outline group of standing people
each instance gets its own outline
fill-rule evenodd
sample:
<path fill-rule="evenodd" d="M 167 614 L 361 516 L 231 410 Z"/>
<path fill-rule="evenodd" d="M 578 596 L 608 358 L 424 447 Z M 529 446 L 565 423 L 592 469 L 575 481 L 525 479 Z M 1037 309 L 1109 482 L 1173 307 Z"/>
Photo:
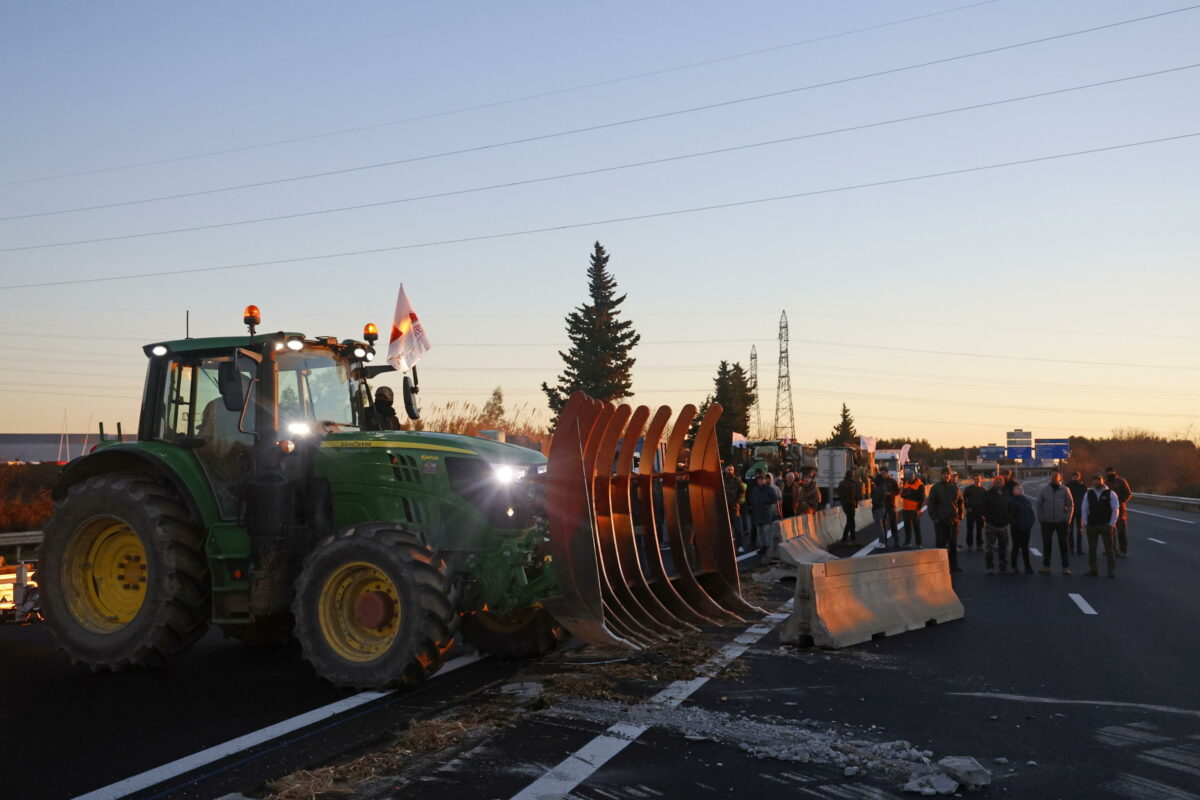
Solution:
<path fill-rule="evenodd" d="M 1035 524 L 1040 525 L 1042 540 L 1042 573 L 1050 574 L 1054 547 L 1057 541 L 1062 574 L 1071 575 L 1069 555 L 1089 556 L 1088 576 L 1098 576 L 1098 550 L 1103 546 L 1108 577 L 1115 577 L 1116 559 L 1128 557 L 1127 505 L 1133 494 L 1127 481 L 1109 466 L 1104 473 L 1094 473 L 1088 486 L 1077 471 L 1064 483 L 1060 470 L 1051 470 L 1048 483 L 1031 499 L 1009 469 L 992 478 L 990 488 L 984 488 L 982 475 L 975 475 L 966 487 L 959 489 L 958 475 L 948 468 L 941 469 L 940 480 L 928 485 L 915 470 L 905 475 L 902 484 L 881 468 L 870 489 L 874 521 L 879 526 L 881 548 L 922 547 L 921 516 L 927 512 L 934 526 L 936 547 L 947 549 L 951 572 L 961 571 L 958 561 L 960 523 L 965 522 L 965 550 L 985 551 L 985 573 L 1034 573 L 1029 546 Z M 743 483 L 730 464 L 724 474 L 726 496 L 738 552 L 753 548 L 764 550 L 771 544 L 772 523 L 786 517 L 816 513 L 823 501 L 812 468 L 784 473 L 781 480 L 761 469 Z M 862 488 L 853 471 L 847 472 L 837 491 L 847 521 L 840 543 L 858 544 L 853 519 Z"/>
<path fill-rule="evenodd" d="M 1030 542 L 1034 525 L 1039 523 L 1042 536 L 1042 573 L 1050 574 L 1054 544 L 1058 544 L 1062 574 L 1071 574 L 1069 554 L 1084 555 L 1083 538 L 1086 533 L 1089 568 L 1086 576 L 1098 576 L 1098 548 L 1103 545 L 1108 577 L 1115 577 L 1116 559 L 1128 557 L 1127 504 L 1133 495 L 1127 481 L 1112 467 L 1094 475 L 1088 488 L 1077 471 L 1065 485 L 1060 470 L 1051 471 L 1048 483 L 1031 499 L 1009 470 L 991 479 L 991 488 L 984 489 L 982 476 L 974 476 L 971 484 L 959 490 L 956 474 L 946 467 L 941 472 L 941 480 L 928 489 L 926 509 L 934 525 L 937 546 L 947 548 L 951 571 L 961 571 L 958 562 L 959 523 L 966 521 L 965 550 L 985 551 L 985 573 L 1017 574 L 1023 565 L 1026 574 L 1034 572 L 1030 556 Z M 889 530 L 897 547 L 899 543 L 895 513 L 895 498 L 902 500 L 906 547 L 913 539 L 920 548 L 920 501 L 926 497 L 925 487 L 918 475 L 909 475 L 903 487 L 882 472 L 872 498 L 885 549 Z"/>
<path fill-rule="evenodd" d="M 782 480 L 777 480 L 775 474 L 759 469 L 745 482 L 738 478 L 734 465 L 728 465 L 725 470 L 724 481 L 726 497 L 738 552 L 744 552 L 749 548 L 766 549 L 770 543 L 772 523 L 784 518 L 806 514 L 815 514 L 822 504 L 821 494 L 815 480 L 815 470 L 810 468 L 783 473 Z"/>

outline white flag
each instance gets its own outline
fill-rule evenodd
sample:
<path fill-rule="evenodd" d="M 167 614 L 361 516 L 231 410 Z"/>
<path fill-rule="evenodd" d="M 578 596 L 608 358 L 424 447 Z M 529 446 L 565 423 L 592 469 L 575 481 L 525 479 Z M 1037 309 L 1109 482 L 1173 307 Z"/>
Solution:
<path fill-rule="evenodd" d="M 403 373 L 414 367 L 423 354 L 431 348 L 431 343 L 401 284 L 399 290 L 395 312 L 390 336 L 387 360 L 398 371 Z"/>

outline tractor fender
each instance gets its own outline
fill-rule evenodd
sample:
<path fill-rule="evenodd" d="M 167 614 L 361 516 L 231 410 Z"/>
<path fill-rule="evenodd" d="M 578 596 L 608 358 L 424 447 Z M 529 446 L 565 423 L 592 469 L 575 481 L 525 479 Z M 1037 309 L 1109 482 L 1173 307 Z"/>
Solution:
<path fill-rule="evenodd" d="M 165 483 L 174 489 L 187 507 L 194 522 L 207 528 L 220 520 L 220 514 L 202 469 L 191 455 L 165 446 L 155 447 L 153 443 L 133 442 L 123 445 L 117 444 L 104 447 L 68 463 L 60 473 L 52 492 L 53 500 L 61 501 L 72 486 L 97 475 L 119 472 L 132 472 L 145 475 Z"/>

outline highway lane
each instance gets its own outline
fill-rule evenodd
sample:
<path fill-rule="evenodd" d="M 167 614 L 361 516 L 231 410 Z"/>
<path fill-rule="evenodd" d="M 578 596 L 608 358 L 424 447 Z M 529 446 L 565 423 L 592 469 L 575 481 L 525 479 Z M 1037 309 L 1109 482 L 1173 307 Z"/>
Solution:
<path fill-rule="evenodd" d="M 1171 519 L 1131 513 L 1131 558 L 1118 562 L 1118 579 L 1084 578 L 1085 562 L 1073 556 L 1074 575 L 984 576 L 982 553 L 961 553 L 964 572 L 954 580 L 967 609 L 967 620 L 869 644 L 838 654 L 782 654 L 775 641 L 767 639 L 744 658 L 751 671 L 746 683 L 712 682 L 688 701 L 700 707 L 731 708 L 721 697 L 736 696 L 744 713 L 790 713 L 842 724 L 882 726 L 892 736 L 918 741 L 941 754 L 1005 755 L 1018 765 L 1034 759 L 1040 768 L 1021 768 L 1010 780 L 1012 788 L 1052 787 L 1055 796 L 1074 797 L 1083 785 L 1094 793 L 1153 796 L 1153 786 L 1187 787 L 1187 769 L 1200 769 L 1194 736 L 1200 727 L 1200 699 L 1192 674 L 1200 656 L 1196 627 L 1200 542 L 1199 514 L 1171 511 Z M 0 748 L 6 797 L 69 798 L 351 695 L 320 682 L 300 661 L 294 648 L 249 648 L 210 633 L 186 659 L 163 672 L 94 675 L 71 668 L 53 650 L 45 628 L 0 628 L 1 726 L 22 731 L 23 748 Z M 717 786 L 716 779 L 765 790 L 798 771 L 730 752 L 714 743 L 687 741 L 668 731 L 654 729 L 586 782 L 579 796 L 621 795 L 621 786 L 645 785 L 671 796 L 680 779 L 668 766 L 680 757 L 695 769 L 694 782 Z M 295 744 L 168 797 L 208 797 L 252 787 L 271 775 L 312 763 L 370 738 L 370 730 L 353 737 L 337 733 Z M 549 767 L 595 734 L 584 725 L 566 734 L 543 726 L 494 738 L 487 751 L 515 769 L 501 785 L 516 792 L 529 781 L 530 769 Z M 484 663 L 453 687 L 407 701 L 367 727 L 378 732 L 505 676 L 512 669 Z M 496 780 L 466 765 L 437 782 L 444 797 L 475 796 L 475 780 Z M 814 767 L 811 774 L 830 786 L 841 786 L 837 775 Z M 1079 593 L 1098 614 L 1085 616 L 1069 595 Z M 888 784 L 862 777 L 863 784 L 886 790 Z M 925 541 L 933 540 L 926 520 Z"/>
<path fill-rule="evenodd" d="M 1200 792 L 1200 695 L 1193 668 L 1200 660 L 1200 638 L 1194 634 L 1198 618 L 1200 542 L 1189 524 L 1145 517 L 1131 524 L 1131 558 L 1119 561 L 1117 579 L 1083 577 L 1085 561 L 1073 557 L 1074 575 L 984 575 L 982 553 L 961 553 L 964 570 L 954 581 L 967 610 L 966 619 L 832 653 L 786 648 L 770 636 L 744 656 L 749 672 L 742 681 L 710 681 L 687 701 L 688 709 L 843 727 L 870 741 L 905 739 L 940 755 L 973 755 L 994 772 L 997 791 L 1017 797 L 1058 798 L 1132 797 L 1141 800 L 1198 800 Z M 652 728 L 583 780 L 570 796 L 592 800 L 655 797 L 733 797 L 786 793 L 815 797 L 869 798 L 902 796 L 897 777 L 868 773 L 849 777 L 832 767 L 758 758 L 724 742 L 697 741 L 666 725 Z M 566 725 L 554 717 L 530 720 L 472 752 L 432 767 L 417 778 L 444 798 L 472 798 L 479 781 L 488 781 L 496 797 L 525 799 L 524 789 L 551 766 L 589 757 L 588 747 L 609 721 Z M 1084 597 L 1097 613 L 1084 614 L 1071 595 Z"/>

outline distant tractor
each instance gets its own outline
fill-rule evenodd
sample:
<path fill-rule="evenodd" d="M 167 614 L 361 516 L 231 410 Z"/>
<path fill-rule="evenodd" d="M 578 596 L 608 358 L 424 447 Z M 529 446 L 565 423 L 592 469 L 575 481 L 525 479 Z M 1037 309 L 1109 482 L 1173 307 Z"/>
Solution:
<path fill-rule="evenodd" d="M 761 469 L 767 472 L 776 473 L 817 467 L 817 451 L 815 447 L 785 440 L 764 440 L 747 442 L 737 447 L 743 453 L 740 471 L 744 478 L 752 479 L 757 470 Z"/>
<path fill-rule="evenodd" d="M 92 453 L 66 465 L 54 490 L 55 511 L 46 528 L 39 569 L 42 608 L 56 640 L 72 661 L 98 671 L 157 666 L 182 653 L 213 625 L 247 643 L 282 642 L 295 635 L 316 672 L 338 685 L 379 688 L 409 685 L 436 672 L 457 635 L 486 653 L 526 658 L 553 650 L 571 631 L 585 639 L 643 647 L 702 621 L 756 612 L 740 599 L 727 519 L 712 435 L 719 407 L 705 417 L 686 473 L 654 474 L 650 458 L 636 477 L 617 447 L 649 415 L 575 396 L 565 411 L 548 458 L 535 451 L 482 438 L 414 431 L 377 431 L 369 381 L 392 367 L 371 365 L 376 337 L 373 324 L 358 341 L 283 332 L 258 334 L 259 310 L 251 305 L 243 315 L 250 335 L 165 341 L 143 347 L 149 360 L 136 441 L 102 440 Z M 644 504 L 665 496 L 677 575 L 667 575 L 658 554 L 655 518 Z M 405 375 L 405 407 L 415 415 L 414 386 Z M 596 465 L 617 463 L 615 474 Z"/>

